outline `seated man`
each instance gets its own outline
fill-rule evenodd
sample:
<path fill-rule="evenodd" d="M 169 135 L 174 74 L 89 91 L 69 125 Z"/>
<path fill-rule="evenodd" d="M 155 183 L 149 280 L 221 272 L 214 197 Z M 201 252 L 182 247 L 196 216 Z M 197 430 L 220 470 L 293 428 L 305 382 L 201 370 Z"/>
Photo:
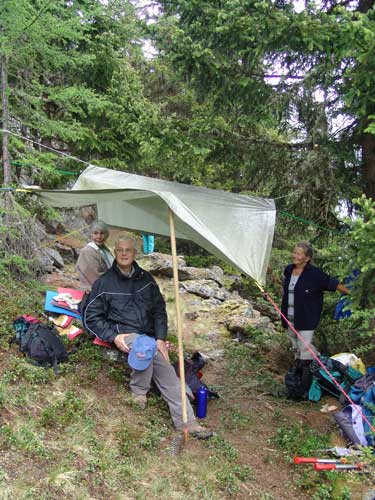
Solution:
<path fill-rule="evenodd" d="M 136 251 L 134 239 L 125 235 L 117 240 L 115 246 L 115 260 L 111 268 L 97 279 L 87 300 L 83 313 L 83 321 L 87 330 L 102 340 L 113 343 L 122 352 L 129 353 L 132 345 L 141 336 L 145 335 L 155 340 L 155 350 L 150 357 L 149 363 L 139 363 L 140 369 L 133 369 L 139 364 L 130 362 L 132 369 L 130 385 L 134 401 L 144 410 L 147 402 L 146 396 L 153 378 L 163 398 L 168 404 L 173 422 L 177 429 L 183 429 L 181 391 L 180 382 L 169 360 L 168 352 L 165 342 L 167 334 L 167 316 L 165 303 L 158 286 L 150 273 L 140 268 L 135 261 Z M 186 399 L 187 409 L 188 430 L 194 436 L 200 438 L 210 437 L 213 433 L 200 426 L 196 420 L 190 403 Z"/>

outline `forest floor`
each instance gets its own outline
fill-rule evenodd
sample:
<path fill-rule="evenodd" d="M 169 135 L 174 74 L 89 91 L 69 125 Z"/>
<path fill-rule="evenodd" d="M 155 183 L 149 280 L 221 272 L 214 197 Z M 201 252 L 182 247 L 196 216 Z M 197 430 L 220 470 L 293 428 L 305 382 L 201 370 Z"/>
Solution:
<path fill-rule="evenodd" d="M 15 346 L 9 348 L 4 339 L 0 344 L 0 402 L 1 410 L 0 433 L 0 499 L 148 499 L 255 499 L 266 500 L 343 499 L 362 500 L 371 486 L 371 476 L 360 473 L 318 473 L 311 466 L 293 465 L 293 456 L 297 454 L 327 456 L 317 450 L 342 444 L 330 415 L 319 411 L 324 403 L 338 405 L 338 401 L 325 399 L 319 403 L 291 402 L 275 395 L 282 386 L 286 366 L 283 358 L 282 341 L 275 342 L 275 348 L 266 350 L 256 339 L 247 344 L 234 341 L 216 317 L 207 313 L 202 299 L 197 300 L 188 294 L 182 294 L 182 311 L 196 311 L 198 316 L 194 321 L 184 316 L 184 342 L 186 352 L 200 351 L 211 359 L 204 368 L 204 382 L 218 391 L 220 399 L 210 401 L 204 425 L 216 432 L 212 439 L 205 441 L 191 439 L 178 450 L 174 446 L 178 434 L 173 430 L 166 405 L 156 393 L 151 393 L 146 410 L 140 411 L 131 401 L 129 387 L 129 370 L 125 363 L 110 361 L 105 349 L 95 346 L 86 338 L 80 339 L 77 353 L 73 355 L 70 363 L 61 366 L 61 373 L 56 378 L 52 371 L 31 366 L 19 354 Z M 49 274 L 40 290 L 36 284 L 26 299 L 18 289 L 2 296 L 0 305 L 5 315 L 43 312 L 43 289 L 55 289 L 59 286 L 77 286 L 74 274 L 69 267 L 65 274 Z M 173 332 L 175 320 L 172 280 L 157 278 L 165 296 Z"/>

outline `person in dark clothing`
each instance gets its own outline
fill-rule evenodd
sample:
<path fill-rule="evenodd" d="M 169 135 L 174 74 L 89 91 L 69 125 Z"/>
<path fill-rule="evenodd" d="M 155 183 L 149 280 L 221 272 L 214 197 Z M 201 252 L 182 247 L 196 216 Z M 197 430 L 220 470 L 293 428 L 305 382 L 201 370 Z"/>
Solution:
<path fill-rule="evenodd" d="M 345 294 L 349 294 L 349 289 L 310 263 L 313 255 L 313 250 L 308 242 L 298 242 L 295 247 L 292 254 L 292 264 L 286 266 L 284 272 L 283 295 L 281 310 L 283 314 L 292 324 L 299 334 L 303 338 L 305 343 L 293 332 L 283 317 L 282 320 L 283 326 L 288 329 L 287 333 L 292 345 L 297 367 L 301 372 L 303 389 L 307 392 L 311 383 L 310 366 L 313 355 L 306 346 L 305 342 L 313 352 L 317 353 L 317 349 L 312 345 L 313 334 L 319 323 L 323 306 L 323 291 L 339 291 Z"/>
<path fill-rule="evenodd" d="M 159 288 L 151 274 L 140 267 L 135 260 L 136 249 L 134 240 L 126 235 L 118 239 L 115 245 L 115 260 L 111 268 L 97 279 L 87 300 L 83 313 L 83 321 L 87 330 L 102 340 L 112 343 L 122 352 L 129 353 L 133 347 L 137 349 L 139 338 L 147 336 L 154 339 L 155 348 L 146 364 L 142 352 L 136 354 L 141 356 L 136 360 L 135 349 L 128 360 L 132 367 L 130 386 L 134 402 L 143 410 L 147 403 L 147 394 L 153 379 L 169 407 L 172 419 L 177 430 L 183 428 L 181 392 L 180 382 L 170 362 L 165 340 L 167 335 L 167 316 L 165 302 Z M 200 438 L 208 438 L 213 434 L 198 424 L 189 401 L 186 398 L 188 431 L 194 436 Z M 141 369 L 134 369 L 138 364 L 143 365 Z M 131 357 L 135 359 L 135 364 L 130 361 Z"/>

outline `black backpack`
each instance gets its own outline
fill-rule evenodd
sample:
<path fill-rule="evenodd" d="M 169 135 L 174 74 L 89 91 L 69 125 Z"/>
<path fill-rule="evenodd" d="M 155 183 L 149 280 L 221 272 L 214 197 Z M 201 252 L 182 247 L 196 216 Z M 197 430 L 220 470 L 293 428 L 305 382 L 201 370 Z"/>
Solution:
<path fill-rule="evenodd" d="M 28 356 L 34 365 L 46 367 L 53 367 L 55 373 L 58 373 L 57 365 L 62 362 L 67 361 L 69 355 L 55 327 L 40 323 L 29 323 L 25 318 L 21 317 L 15 320 L 14 325 L 16 331 L 16 335 L 11 342 L 17 343 L 21 352 Z"/>
<path fill-rule="evenodd" d="M 184 359 L 185 379 L 186 383 L 189 387 L 194 395 L 195 397 L 202 386 L 206 388 L 208 392 L 208 399 L 218 399 L 219 397 L 217 392 L 209 388 L 201 381 L 200 376 L 200 371 L 206 363 L 203 357 L 199 352 L 195 352 L 189 359 Z M 180 377 L 179 361 L 172 363 L 178 377 Z"/>
<path fill-rule="evenodd" d="M 304 390 L 302 386 L 301 371 L 296 367 L 291 367 L 287 372 L 285 376 L 285 383 L 287 391 L 286 398 L 293 400 L 301 400 L 304 394 Z"/>

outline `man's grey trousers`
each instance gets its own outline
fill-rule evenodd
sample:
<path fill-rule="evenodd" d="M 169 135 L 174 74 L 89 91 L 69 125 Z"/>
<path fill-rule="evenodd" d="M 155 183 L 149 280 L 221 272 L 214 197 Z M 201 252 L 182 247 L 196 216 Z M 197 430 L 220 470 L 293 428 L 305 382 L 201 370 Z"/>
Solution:
<path fill-rule="evenodd" d="M 147 369 L 142 371 L 132 369 L 130 387 L 133 394 L 140 395 L 146 395 L 150 388 L 152 379 L 153 379 L 163 398 L 167 402 L 174 425 L 178 429 L 183 428 L 181 393 L 181 384 L 172 365 L 165 359 L 159 351 L 153 356 L 153 360 Z M 187 410 L 187 422 L 189 423 L 195 420 L 195 415 L 188 399 L 185 395 Z M 138 334 L 130 334 L 125 340 L 126 344 L 131 347 Z"/>

